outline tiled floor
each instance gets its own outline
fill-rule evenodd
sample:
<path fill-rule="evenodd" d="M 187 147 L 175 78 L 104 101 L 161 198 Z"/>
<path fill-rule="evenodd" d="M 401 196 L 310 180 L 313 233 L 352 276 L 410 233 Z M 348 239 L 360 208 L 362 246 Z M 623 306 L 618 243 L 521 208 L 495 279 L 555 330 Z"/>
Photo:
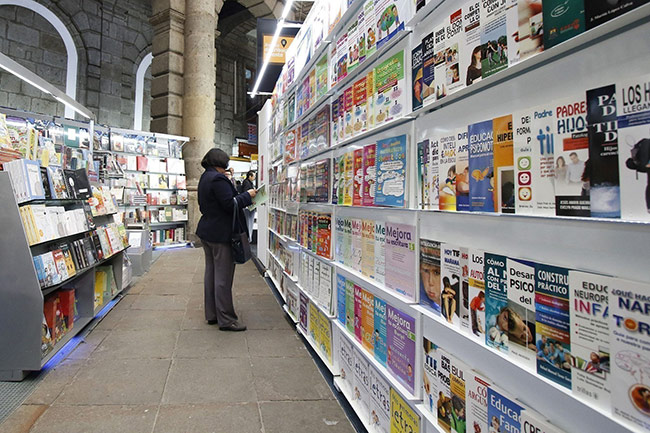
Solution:
<path fill-rule="evenodd" d="M 354 431 L 303 344 L 287 321 L 265 282 L 252 263 L 237 267 L 234 292 L 237 310 L 249 329 L 243 333 L 226 333 L 206 324 L 203 315 L 203 252 L 197 249 L 166 251 L 152 268 L 69 356 L 47 375 L 29 398 L 0 427 L 2 433 L 45 432 L 87 433 L 120 432 L 174 433 L 178 432 L 261 433 L 345 433 Z"/>

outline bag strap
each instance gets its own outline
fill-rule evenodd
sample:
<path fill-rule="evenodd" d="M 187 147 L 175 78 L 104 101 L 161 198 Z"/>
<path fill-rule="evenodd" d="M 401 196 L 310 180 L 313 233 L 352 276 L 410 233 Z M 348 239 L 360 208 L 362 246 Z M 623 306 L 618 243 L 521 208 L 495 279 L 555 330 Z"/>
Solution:
<path fill-rule="evenodd" d="M 236 199 L 237 198 L 233 198 L 234 204 L 233 209 L 232 228 L 232 233 L 236 232 L 235 231 L 235 226 L 236 222 L 238 219 L 238 203 Z"/>

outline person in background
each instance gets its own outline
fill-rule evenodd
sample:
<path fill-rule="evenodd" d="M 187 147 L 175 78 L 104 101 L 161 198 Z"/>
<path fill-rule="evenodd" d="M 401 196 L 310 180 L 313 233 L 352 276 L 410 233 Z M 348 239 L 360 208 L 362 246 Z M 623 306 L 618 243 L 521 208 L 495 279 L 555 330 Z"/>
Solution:
<path fill-rule="evenodd" d="M 206 153 L 201 163 L 205 170 L 200 179 L 198 187 L 198 199 L 200 211 L 202 215 L 198 224 L 196 234 L 202 241 L 205 254 L 204 297 L 205 305 L 205 316 L 208 324 L 218 324 L 220 330 L 229 331 L 243 331 L 247 328 L 238 321 L 238 317 L 234 310 L 232 291 L 235 267 L 231 250 L 234 204 L 236 200 L 239 211 L 239 227 L 234 227 L 239 233 L 247 229 L 243 209 L 251 204 L 256 192 L 253 188 L 238 195 L 228 176 L 229 156 L 222 150 L 214 148 Z"/>
<path fill-rule="evenodd" d="M 242 184 L 242 191 L 246 191 L 250 189 L 255 189 L 254 183 L 256 175 L 254 171 L 248 171 L 244 180 Z M 249 209 L 245 209 L 244 211 L 246 218 L 249 238 L 249 242 L 252 242 L 252 234 L 253 230 L 254 220 L 255 211 L 250 211 Z"/>

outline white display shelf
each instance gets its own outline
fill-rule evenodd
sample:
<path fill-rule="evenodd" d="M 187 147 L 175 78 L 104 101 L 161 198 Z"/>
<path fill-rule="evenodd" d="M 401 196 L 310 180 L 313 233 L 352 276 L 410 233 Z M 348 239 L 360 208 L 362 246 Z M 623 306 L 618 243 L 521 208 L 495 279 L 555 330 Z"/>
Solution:
<path fill-rule="evenodd" d="M 284 276 L 290 280 L 295 283 L 299 282 L 298 281 L 297 277 L 293 276 L 285 271 L 284 269 L 283 272 Z"/>
<path fill-rule="evenodd" d="M 410 114 L 405 115 L 405 116 L 398 118 L 392 120 L 367 131 L 359 134 L 355 136 L 345 139 L 337 143 L 329 149 L 334 149 L 347 146 L 347 145 L 352 144 L 365 139 L 373 135 L 386 131 L 403 124 L 410 122 L 414 120 L 414 117 Z"/>
<path fill-rule="evenodd" d="M 286 306 L 286 297 L 283 292 L 282 292 L 280 283 L 276 280 L 274 276 L 269 272 L 267 275 L 270 280 L 272 281 L 275 286 L 276 290 L 280 295 L 282 299 Z"/>
<path fill-rule="evenodd" d="M 282 235 L 269 227 L 269 231 L 274 234 L 278 237 L 284 242 L 288 242 L 289 241 L 287 237 L 283 235 Z"/>
<path fill-rule="evenodd" d="M 366 359 L 390 384 L 396 390 L 409 402 L 416 402 L 421 400 L 413 395 L 405 386 L 398 381 L 388 369 L 367 352 L 366 348 L 352 336 L 348 332 L 343 325 L 336 320 L 332 320 L 331 323 L 338 328 L 338 332 L 343 333 L 348 340 L 361 352 Z M 420 384 L 416 380 L 416 387 Z"/>
<path fill-rule="evenodd" d="M 332 375 L 337 376 L 331 362 L 326 358 L 309 335 L 299 326 L 297 326 L 296 329 L 303 337 L 317 354 L 323 363 L 325 365 Z"/>
<path fill-rule="evenodd" d="M 268 252 L 271 257 L 280 265 L 283 270 L 283 274 L 284 272 L 285 265 L 284 262 L 279 259 L 269 248 L 268 251 Z"/>
<path fill-rule="evenodd" d="M 430 314 L 426 314 L 422 321 L 423 335 L 448 352 L 461 359 L 470 367 L 479 371 L 500 387 L 515 394 L 518 399 L 528 406 L 543 414 L 552 414 L 552 423 L 567 432 L 585 431 L 604 432 L 617 432 L 634 431 L 615 420 L 611 414 L 602 412 L 591 403 L 573 394 L 568 390 L 552 381 L 538 375 L 533 371 L 515 362 L 502 353 L 485 346 L 458 330 L 453 329 Z M 535 392 L 519 392 L 522 390 L 531 390 Z"/>
<path fill-rule="evenodd" d="M 638 7 L 622 15 L 544 51 L 534 56 L 524 60 L 476 83 L 455 92 L 442 99 L 428 103 L 413 113 L 418 117 L 476 94 L 484 90 L 521 75 L 542 65 L 548 64 L 563 57 L 570 55 L 581 49 L 610 37 L 650 17 L 650 3 Z"/>
<path fill-rule="evenodd" d="M 302 293 L 304 295 L 321 311 L 324 315 L 330 319 L 335 319 L 337 314 L 333 314 L 328 311 L 310 294 L 297 282 L 297 284 L 296 284 L 298 288 Z"/>
<path fill-rule="evenodd" d="M 431 433 L 435 432 L 440 433 L 447 433 L 438 426 L 437 419 L 425 407 L 424 403 L 420 403 L 415 405 L 416 412 L 420 415 L 421 421 L 421 431 L 427 433 Z M 422 424 L 426 423 L 429 427 L 427 428 Z"/>
<path fill-rule="evenodd" d="M 292 314 L 287 304 L 283 304 L 282 308 L 292 321 L 295 325 L 296 324 L 298 323 L 298 319 Z"/>
<path fill-rule="evenodd" d="M 302 123 L 308 120 L 312 114 L 318 111 L 328 103 L 330 99 L 330 94 L 328 93 L 323 96 L 306 110 L 302 114 L 300 117 L 298 117 L 292 122 L 282 129 L 280 131 L 278 135 L 286 134 L 289 130 L 293 129 Z"/>
<path fill-rule="evenodd" d="M 333 260 L 325 257 L 323 257 L 315 253 L 309 249 L 299 244 L 300 250 L 306 252 L 310 255 L 320 260 L 330 264 L 334 264 Z"/>
<path fill-rule="evenodd" d="M 274 210 L 279 211 L 287 213 L 287 210 L 283 208 L 274 206 L 273 207 L 272 205 L 268 207 L 272 210 Z"/>
<path fill-rule="evenodd" d="M 414 16 L 405 24 L 405 28 L 413 29 L 422 21 L 428 16 L 444 2 L 444 0 L 429 0 L 423 8 L 416 12 Z"/>

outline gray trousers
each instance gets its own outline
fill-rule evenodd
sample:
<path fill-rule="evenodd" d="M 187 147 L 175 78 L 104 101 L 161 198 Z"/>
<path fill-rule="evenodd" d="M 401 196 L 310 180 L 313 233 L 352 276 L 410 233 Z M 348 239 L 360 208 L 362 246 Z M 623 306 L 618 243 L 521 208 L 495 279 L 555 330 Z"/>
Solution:
<path fill-rule="evenodd" d="M 205 256 L 204 294 L 205 308 L 205 318 L 210 321 L 217 320 L 219 326 L 227 326 L 239 319 L 235 312 L 233 303 L 232 290 L 235 268 L 235 264 L 232 258 L 231 247 L 230 243 L 213 243 L 202 240 Z"/>

